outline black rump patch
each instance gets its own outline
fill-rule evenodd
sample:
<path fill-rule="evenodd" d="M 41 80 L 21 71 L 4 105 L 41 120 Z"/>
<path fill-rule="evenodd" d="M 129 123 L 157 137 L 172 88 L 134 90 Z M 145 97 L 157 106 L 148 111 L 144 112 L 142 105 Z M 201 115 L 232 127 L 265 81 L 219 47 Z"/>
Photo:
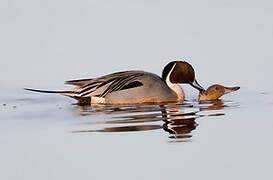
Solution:
<path fill-rule="evenodd" d="M 123 90 L 137 87 L 142 86 L 143 86 L 143 83 L 142 83 L 138 81 L 134 81 L 130 83 L 121 88 L 120 90 Z"/>
<path fill-rule="evenodd" d="M 86 106 L 91 104 L 91 97 L 80 97 L 78 100 L 78 105 L 81 106 Z"/>

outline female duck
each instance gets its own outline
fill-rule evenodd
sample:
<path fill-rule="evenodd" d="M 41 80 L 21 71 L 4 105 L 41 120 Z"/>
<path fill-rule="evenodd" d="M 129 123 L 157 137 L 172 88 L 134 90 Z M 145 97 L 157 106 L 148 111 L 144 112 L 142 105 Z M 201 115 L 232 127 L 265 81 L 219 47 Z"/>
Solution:
<path fill-rule="evenodd" d="M 163 70 L 162 74 L 162 78 L 155 74 L 143 71 L 127 71 L 115 73 L 92 79 L 84 79 L 67 81 L 66 84 L 76 85 L 77 87 L 70 91 L 47 91 L 31 89 L 25 89 L 31 91 L 51 93 L 57 93 L 74 98 L 79 100 L 79 104 L 88 104 L 92 103 L 107 104 L 125 104 L 148 103 L 176 102 L 184 100 L 184 93 L 182 89 L 177 83 L 182 83 L 189 84 L 200 91 L 204 91 L 204 90 L 195 79 L 195 73 L 193 67 L 189 63 L 182 61 L 174 61 L 167 64 Z"/>
<path fill-rule="evenodd" d="M 199 100 L 202 101 L 216 100 L 222 96 L 222 95 L 239 90 L 241 88 L 239 87 L 225 87 L 221 85 L 217 84 L 215 84 L 211 86 L 205 91 L 200 91 L 199 96 Z"/>

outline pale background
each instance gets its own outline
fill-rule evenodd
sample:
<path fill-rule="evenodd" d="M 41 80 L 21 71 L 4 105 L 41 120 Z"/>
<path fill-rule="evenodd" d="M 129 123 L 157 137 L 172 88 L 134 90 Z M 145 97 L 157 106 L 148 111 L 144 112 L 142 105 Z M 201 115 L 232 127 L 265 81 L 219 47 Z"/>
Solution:
<path fill-rule="evenodd" d="M 273 1 L 229 0 L 188 1 L 174 0 L 165 1 L 147 0 L 128 1 L 116 0 L 111 1 L 97 0 L 0 0 L 0 7 L 0 162 L 0 179 L 16 180 L 83 179 L 212 179 L 254 179 L 272 179 L 273 151 L 272 91 L 273 27 Z M 64 80 L 93 77 L 117 71 L 135 69 L 144 70 L 161 74 L 164 65 L 172 60 L 186 60 L 194 66 L 199 83 L 206 87 L 211 84 L 218 83 L 228 86 L 241 86 L 241 90 L 223 97 L 223 103 L 228 106 L 218 111 L 204 111 L 199 114 L 223 113 L 223 116 L 201 117 L 196 120 L 197 128 L 191 133 L 193 137 L 189 143 L 170 143 L 169 134 L 161 129 L 153 131 L 124 133 L 91 133 L 75 134 L 70 131 L 95 128 L 83 123 L 111 120 L 112 115 L 88 116 L 79 116 L 80 107 L 70 105 L 76 101 L 66 97 L 22 91 L 23 87 L 47 89 L 65 89 L 71 87 L 63 84 Z M 164 122 L 157 122 L 161 126 Z M 191 88 L 191 92 L 197 92 Z"/>
<path fill-rule="evenodd" d="M 244 0 L 233 0 L 187 1 L 174 0 L 168 1 L 135 1 L 117 0 L 113 1 L 93 0 L 49 0 L 45 1 L 37 0 L 0 0 L 0 46 L 1 50 L 0 57 L 0 82 L 9 86 L 48 88 L 67 88 L 63 84 L 64 80 L 82 78 L 93 77 L 121 70 L 137 69 L 149 71 L 161 74 L 164 65 L 172 60 L 185 60 L 191 63 L 195 68 L 198 80 L 205 86 L 214 83 L 221 83 L 225 85 L 238 85 L 263 91 L 272 90 L 273 28 L 273 1 L 269 0 L 254 1 Z"/>

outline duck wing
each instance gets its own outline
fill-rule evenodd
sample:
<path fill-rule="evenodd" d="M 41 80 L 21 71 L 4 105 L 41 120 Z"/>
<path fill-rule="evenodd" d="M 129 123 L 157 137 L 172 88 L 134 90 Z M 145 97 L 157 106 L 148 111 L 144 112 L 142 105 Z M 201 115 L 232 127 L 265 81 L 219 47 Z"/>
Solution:
<path fill-rule="evenodd" d="M 74 89 L 75 96 L 82 97 L 95 96 L 104 98 L 106 95 L 112 92 L 135 87 L 141 86 L 143 85 L 141 82 L 137 81 L 138 77 L 142 76 L 147 72 L 139 71 L 125 71 L 123 72 L 119 72 L 111 74 L 97 78 L 91 79 L 86 79 L 69 81 L 66 83 L 70 84 L 77 85 L 79 86 Z"/>
<path fill-rule="evenodd" d="M 117 77 L 123 76 L 125 74 L 130 75 L 128 74 L 133 74 L 138 72 L 142 72 L 140 71 L 122 71 L 124 72 L 119 72 L 110 74 L 96 78 L 83 79 L 73 80 L 66 81 L 65 84 L 68 84 L 77 86 L 81 87 L 82 86 L 87 86 L 94 83 L 108 81 L 106 80 L 111 79 Z"/>
<path fill-rule="evenodd" d="M 78 80 L 70 80 L 65 82 L 65 84 L 68 84 L 78 86 L 82 86 L 89 83 L 90 82 L 91 82 L 95 79 L 80 79 Z"/>

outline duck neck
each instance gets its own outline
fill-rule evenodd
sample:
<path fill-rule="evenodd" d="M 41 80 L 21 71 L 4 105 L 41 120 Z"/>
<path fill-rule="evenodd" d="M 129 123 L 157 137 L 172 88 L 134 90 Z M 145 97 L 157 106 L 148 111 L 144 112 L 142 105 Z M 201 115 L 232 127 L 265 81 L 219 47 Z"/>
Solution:
<path fill-rule="evenodd" d="M 178 101 L 184 100 L 185 96 L 184 98 L 184 92 L 182 88 L 177 84 L 171 82 L 170 79 L 170 75 L 174 68 L 176 64 L 174 64 L 172 68 L 169 72 L 165 80 L 166 83 L 169 88 L 174 92 L 175 92 L 178 98 Z"/>

